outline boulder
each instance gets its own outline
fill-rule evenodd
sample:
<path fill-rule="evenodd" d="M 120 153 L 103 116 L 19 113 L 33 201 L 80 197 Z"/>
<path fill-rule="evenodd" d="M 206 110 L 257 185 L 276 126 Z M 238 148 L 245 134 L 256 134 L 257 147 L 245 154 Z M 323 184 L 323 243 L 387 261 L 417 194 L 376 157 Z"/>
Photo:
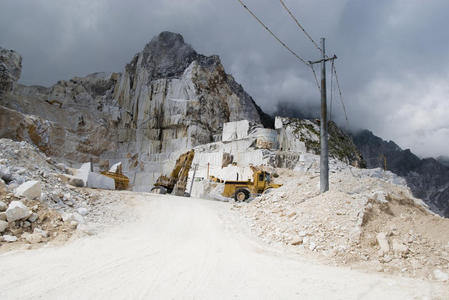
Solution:
<path fill-rule="evenodd" d="M 448 281 L 449 279 L 449 274 L 446 273 L 438 269 L 435 269 L 433 272 L 434 278 L 439 281 Z"/>
<path fill-rule="evenodd" d="M 23 236 L 28 243 L 32 244 L 36 244 L 41 242 L 43 237 L 42 236 L 42 235 L 38 233 L 34 233 L 30 234 L 31 233 L 25 233 Z"/>
<path fill-rule="evenodd" d="M 68 182 L 71 185 L 77 187 L 84 187 L 84 181 L 80 178 L 74 177 L 72 175 Z"/>
<path fill-rule="evenodd" d="M 8 167 L 1 165 L 0 166 L 0 178 L 6 183 L 8 183 L 13 180 L 11 171 L 10 170 Z"/>
<path fill-rule="evenodd" d="M 8 222 L 1 220 L 0 221 L 0 233 L 4 232 L 8 227 Z"/>
<path fill-rule="evenodd" d="M 31 216 L 32 212 L 31 210 L 20 201 L 12 201 L 9 205 L 7 211 L 6 209 L 6 213 L 7 221 L 9 222 L 18 221 L 16 220 L 26 219 Z"/>
<path fill-rule="evenodd" d="M 395 255 L 402 256 L 406 254 L 409 250 L 408 247 L 401 242 L 397 240 L 393 240 L 392 245 L 392 249 Z"/>
<path fill-rule="evenodd" d="M 376 235 L 377 241 L 380 248 L 379 253 L 380 256 L 382 256 L 388 253 L 390 249 L 389 244 L 386 233 L 382 232 Z"/>
<path fill-rule="evenodd" d="M 2 193 L 6 193 L 7 189 L 6 184 L 3 179 L 0 178 L 0 194 Z"/>
<path fill-rule="evenodd" d="M 96 234 L 96 231 L 94 227 L 84 224 L 79 224 L 77 227 L 77 229 L 78 231 L 87 235 L 92 235 Z"/>
<path fill-rule="evenodd" d="M 58 174 L 57 176 L 64 182 L 76 187 L 84 187 L 84 180 L 81 178 L 74 176 L 66 174 Z"/>
<path fill-rule="evenodd" d="M 6 242 L 13 242 L 17 241 L 17 237 L 16 236 L 8 235 L 3 235 L 3 240 Z"/>
<path fill-rule="evenodd" d="M 6 211 L 7 207 L 8 207 L 6 203 L 2 201 L 0 201 L 0 212 L 2 212 Z"/>
<path fill-rule="evenodd" d="M 74 177 L 81 179 L 83 181 L 83 185 L 87 187 L 88 177 L 91 170 L 91 166 L 90 162 L 83 164 L 82 165 L 79 169 L 75 170 L 74 175 Z"/>
<path fill-rule="evenodd" d="M 72 221 L 70 222 L 70 226 L 72 229 L 76 229 L 78 225 L 78 222 L 74 221 Z"/>
<path fill-rule="evenodd" d="M 81 208 L 77 208 L 79 209 L 77 210 L 80 215 L 82 216 L 86 216 L 88 214 L 88 210 L 86 208 L 82 207 L 79 207 Z"/>
<path fill-rule="evenodd" d="M 41 185 L 39 181 L 31 180 L 33 181 L 28 181 L 22 184 L 17 188 L 15 193 L 16 197 L 25 197 L 31 200 L 35 199 L 39 199 L 40 201 L 41 193 Z"/>
<path fill-rule="evenodd" d="M 30 217 L 28 219 L 29 222 L 34 223 L 39 217 L 37 213 L 32 213 Z"/>
<path fill-rule="evenodd" d="M 114 190 L 115 188 L 115 183 L 114 179 L 111 178 L 103 175 L 91 172 L 88 176 L 88 184 L 87 186 L 91 188 L 105 189 L 110 190 Z"/>
<path fill-rule="evenodd" d="M 4 212 L 0 212 L 0 220 L 2 221 L 6 221 L 7 220 L 6 213 Z"/>
<path fill-rule="evenodd" d="M 66 165 L 62 163 L 57 163 L 56 166 L 58 169 L 65 173 L 68 173 L 68 169 Z"/>
<path fill-rule="evenodd" d="M 65 213 L 61 215 L 64 222 L 70 222 L 75 221 L 80 224 L 84 223 L 85 221 L 83 216 L 78 213 Z"/>
<path fill-rule="evenodd" d="M 34 228 L 34 229 L 33 233 L 36 234 L 40 234 L 43 238 L 47 238 L 48 236 L 48 232 L 39 228 Z"/>

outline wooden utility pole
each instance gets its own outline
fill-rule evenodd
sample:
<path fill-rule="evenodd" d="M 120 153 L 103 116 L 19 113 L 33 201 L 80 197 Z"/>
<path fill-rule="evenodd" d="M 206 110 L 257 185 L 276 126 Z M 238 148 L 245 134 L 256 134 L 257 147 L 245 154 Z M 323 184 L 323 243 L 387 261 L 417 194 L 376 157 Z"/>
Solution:
<path fill-rule="evenodd" d="M 329 167 L 328 144 L 328 132 L 327 109 L 327 101 L 326 78 L 326 62 L 338 58 L 334 55 L 333 57 L 329 58 L 326 57 L 325 48 L 325 38 L 321 38 L 321 43 L 322 59 L 314 62 L 308 62 L 311 64 L 321 63 L 321 70 L 322 68 L 321 77 L 321 110 L 320 133 L 320 192 L 323 193 L 329 190 Z"/>

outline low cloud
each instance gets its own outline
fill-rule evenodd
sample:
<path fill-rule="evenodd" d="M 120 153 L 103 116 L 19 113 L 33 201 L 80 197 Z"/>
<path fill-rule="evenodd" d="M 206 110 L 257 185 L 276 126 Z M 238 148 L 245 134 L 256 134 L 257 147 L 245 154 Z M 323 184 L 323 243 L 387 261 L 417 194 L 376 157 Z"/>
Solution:
<path fill-rule="evenodd" d="M 21 83 L 51 85 L 58 80 L 100 71 L 119 71 L 155 35 L 164 30 L 179 32 L 199 53 L 220 55 L 227 72 L 232 73 L 265 111 L 274 113 L 279 102 L 293 103 L 306 110 L 313 110 L 319 103 L 319 93 L 311 71 L 280 46 L 236 1 L 206 0 L 135 0 L 131 1 L 99 0 L 62 1 L 58 0 L 4 0 L 0 13 L 0 46 L 17 50 L 24 57 Z M 449 41 L 442 32 L 447 25 L 449 3 L 445 0 L 381 0 L 377 1 L 335 0 L 300 1 L 284 0 L 316 41 L 322 36 L 326 36 L 328 53 L 339 57 L 336 62 L 347 108 L 350 126 L 354 129 L 369 128 L 382 137 L 395 140 L 401 147 L 408 148 L 422 156 L 448 155 L 445 141 L 449 140 L 449 122 L 444 114 L 448 108 Z M 291 47 L 307 60 L 318 59 L 320 54 L 290 19 L 278 1 L 258 0 L 246 0 L 247 5 Z M 344 115 L 338 100 L 334 99 L 334 118 L 343 125 Z"/>

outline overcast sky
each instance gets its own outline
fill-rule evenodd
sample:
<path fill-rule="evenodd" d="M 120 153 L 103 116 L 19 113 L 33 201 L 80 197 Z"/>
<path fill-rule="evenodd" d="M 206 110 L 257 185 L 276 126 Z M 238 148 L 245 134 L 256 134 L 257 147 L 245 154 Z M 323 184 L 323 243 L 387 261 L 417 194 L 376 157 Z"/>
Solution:
<path fill-rule="evenodd" d="M 219 54 L 227 72 L 232 73 L 265 111 L 273 112 L 278 101 L 297 103 L 299 107 L 310 107 L 319 104 L 319 93 L 311 72 L 272 38 L 240 5 L 237 0 L 35 0 L 0 0 L 0 46 L 18 51 L 23 57 L 22 84 L 52 85 L 59 80 L 101 71 L 121 71 L 126 63 L 155 35 L 164 30 L 179 32 L 200 54 Z M 367 128 L 385 139 L 390 139 L 421 156 L 449 155 L 449 36 L 447 32 L 449 9 L 449 0 L 284 0 L 315 40 L 326 36 L 328 53 L 338 55 L 336 63 L 351 128 Z M 293 49 L 307 60 L 317 60 L 320 54 L 293 22 L 277 0 L 246 0 L 247 5 Z M 344 124 L 340 102 L 334 102 L 334 117 Z"/>

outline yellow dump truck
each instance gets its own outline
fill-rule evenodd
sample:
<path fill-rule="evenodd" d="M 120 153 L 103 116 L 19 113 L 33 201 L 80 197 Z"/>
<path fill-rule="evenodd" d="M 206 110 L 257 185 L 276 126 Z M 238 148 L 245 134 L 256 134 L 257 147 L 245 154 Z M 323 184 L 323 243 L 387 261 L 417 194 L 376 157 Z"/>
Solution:
<path fill-rule="evenodd" d="M 224 191 L 222 195 L 226 197 L 233 197 L 237 201 L 244 201 L 248 199 L 251 194 L 260 194 L 268 189 L 273 188 L 278 188 L 282 186 L 281 184 L 276 184 L 271 182 L 271 174 L 267 172 L 255 167 L 251 167 L 253 171 L 253 180 L 245 181 L 225 181 L 224 184 L 225 184 Z"/>

